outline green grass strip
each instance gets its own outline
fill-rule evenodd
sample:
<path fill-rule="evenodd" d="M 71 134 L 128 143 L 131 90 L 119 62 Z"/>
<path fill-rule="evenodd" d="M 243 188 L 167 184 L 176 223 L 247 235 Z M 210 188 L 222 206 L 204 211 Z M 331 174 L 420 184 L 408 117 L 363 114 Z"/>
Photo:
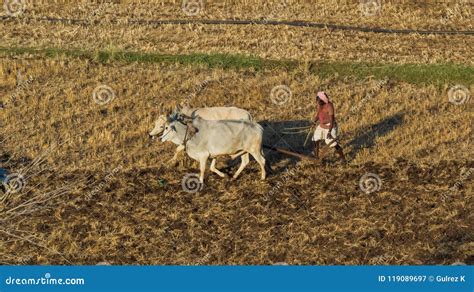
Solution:
<path fill-rule="evenodd" d="M 311 73 L 324 77 L 338 76 L 343 77 L 352 77 L 363 79 L 371 76 L 377 79 L 388 77 L 400 81 L 416 84 L 433 84 L 437 85 L 446 84 L 463 84 L 470 87 L 474 80 L 474 67 L 470 66 L 451 63 L 439 64 L 386 64 L 351 62 L 316 62 L 306 63 L 290 60 L 270 60 L 251 56 L 224 54 L 206 54 L 198 53 L 183 55 L 118 51 L 89 51 L 74 49 L 17 47 L 0 47 L 0 54 L 6 56 L 20 56 L 26 54 L 30 54 L 47 58 L 58 58 L 65 57 L 85 59 L 104 64 L 115 62 L 132 63 L 157 63 L 191 65 L 203 65 L 209 68 L 236 69 L 252 69 L 257 71 L 266 70 L 284 70 L 289 71 L 294 70 L 304 64 L 308 65 Z"/>

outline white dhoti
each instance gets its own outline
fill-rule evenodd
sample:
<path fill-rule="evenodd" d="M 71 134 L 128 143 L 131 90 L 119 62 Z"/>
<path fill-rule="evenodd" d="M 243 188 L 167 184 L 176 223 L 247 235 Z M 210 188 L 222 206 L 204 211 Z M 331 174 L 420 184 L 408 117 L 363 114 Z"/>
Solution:
<path fill-rule="evenodd" d="M 337 139 L 337 135 L 338 131 L 337 124 L 334 124 L 333 129 L 332 127 L 331 133 L 332 139 L 328 139 L 327 136 L 329 132 L 329 129 L 325 129 L 318 125 L 315 131 L 313 136 L 312 141 L 319 141 L 324 140 L 326 144 L 330 147 L 334 147 L 338 145 Z"/>

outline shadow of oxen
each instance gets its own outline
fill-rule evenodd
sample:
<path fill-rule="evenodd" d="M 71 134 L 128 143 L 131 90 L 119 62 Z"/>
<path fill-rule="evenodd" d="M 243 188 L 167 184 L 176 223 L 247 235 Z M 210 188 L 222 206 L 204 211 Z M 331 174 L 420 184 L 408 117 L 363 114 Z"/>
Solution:
<path fill-rule="evenodd" d="M 294 152 L 310 155 L 312 147 L 311 144 L 312 133 L 310 133 L 307 141 L 306 148 L 304 145 L 310 129 L 302 130 L 304 131 L 288 130 L 294 128 L 306 127 L 311 126 L 310 122 L 306 120 L 280 121 L 270 121 L 266 120 L 258 122 L 264 128 L 263 139 L 263 145 L 276 148 L 282 148 Z M 283 160 L 288 160 L 286 164 L 293 164 L 300 159 L 282 154 L 271 150 L 267 148 L 263 149 L 266 160 L 271 164 L 277 163 Z M 292 134 L 288 134 L 287 132 L 296 132 Z"/>
<path fill-rule="evenodd" d="M 308 153 L 311 137 L 308 138 L 308 142 L 306 147 L 303 147 L 308 134 L 309 129 L 303 130 L 298 132 L 298 130 L 290 130 L 291 128 L 295 128 L 308 127 L 312 125 L 309 121 L 305 120 L 283 121 L 271 121 L 266 120 L 258 122 L 264 128 L 263 144 L 269 146 L 283 148 L 287 149 L 291 151 L 303 153 Z M 296 132 L 291 134 L 287 132 Z"/>

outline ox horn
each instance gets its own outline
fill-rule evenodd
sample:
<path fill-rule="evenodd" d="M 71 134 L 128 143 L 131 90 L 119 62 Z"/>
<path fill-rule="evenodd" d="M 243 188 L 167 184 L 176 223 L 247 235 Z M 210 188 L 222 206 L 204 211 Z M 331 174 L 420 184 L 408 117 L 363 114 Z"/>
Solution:
<path fill-rule="evenodd" d="M 165 105 L 162 103 L 160 103 L 159 107 L 159 111 L 160 115 L 164 113 L 163 106 Z"/>

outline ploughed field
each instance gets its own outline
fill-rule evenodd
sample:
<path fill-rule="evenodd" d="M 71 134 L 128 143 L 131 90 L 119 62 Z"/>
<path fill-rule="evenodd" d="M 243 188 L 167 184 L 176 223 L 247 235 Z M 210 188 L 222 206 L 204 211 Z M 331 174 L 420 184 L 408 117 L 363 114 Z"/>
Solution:
<path fill-rule="evenodd" d="M 290 72 L 282 70 L 227 70 L 177 65 L 149 64 L 101 64 L 85 60 L 67 59 L 24 60 L 7 59 L 2 61 L 2 95 L 8 95 L 11 100 L 2 110 L 2 166 L 24 175 L 24 185 L 19 192 L 10 194 L 2 199 L 1 251 L 3 264 L 93 264 L 105 261 L 114 264 L 269 264 L 281 262 L 296 264 L 450 264 L 457 262 L 472 262 L 472 214 L 472 104 L 455 105 L 449 102 L 446 87 L 431 85 L 415 85 L 400 81 L 329 77 L 323 79 L 301 67 Z M 167 163 L 174 153 L 175 146 L 149 140 L 147 134 L 160 112 L 160 103 L 171 106 L 188 97 L 194 106 L 218 106 L 233 105 L 247 109 L 266 127 L 266 143 L 309 154 L 309 146 L 303 148 L 305 133 L 295 136 L 280 134 L 283 127 L 302 124 L 314 114 L 314 90 L 323 87 L 331 93 L 336 108 L 341 140 L 349 159 L 348 165 L 340 165 L 332 151 L 325 149 L 322 162 L 304 161 L 266 151 L 267 159 L 272 169 L 267 181 L 261 182 L 257 163 L 252 161 L 236 182 L 208 173 L 203 189 L 195 193 L 186 192 L 182 185 L 183 177 L 198 172 L 198 164 L 183 160 L 176 168 Z M 114 91 L 114 99 L 103 105 L 94 102 L 93 93 L 99 85 L 107 85 Z M 274 86 L 285 84 L 293 93 L 281 105 L 273 102 L 271 93 Z M 218 166 L 231 175 L 237 168 L 237 162 L 228 162 L 223 158 Z M 361 177 L 368 173 L 375 174 L 380 180 L 374 179 L 360 186 Z"/>
<path fill-rule="evenodd" d="M 416 4 L 385 1 L 381 9 L 371 16 L 360 10 L 359 1 L 274 1 L 209 1 L 198 15 L 185 14 L 179 1 L 150 1 L 146 3 L 92 4 L 85 2 L 29 5 L 20 16 L 1 20 L 2 40 L 0 47 L 0 94 L 1 98 L 0 167 L 9 171 L 12 184 L 8 193 L 0 192 L 0 264 L 168 264 L 191 265 L 224 264 L 470 264 L 474 263 L 473 218 L 473 102 L 473 35 L 378 34 L 367 32 L 295 27 L 251 25 L 158 25 L 138 24 L 133 20 L 174 19 L 232 19 L 299 20 L 352 26 L 431 30 L 472 30 L 472 4 L 461 1 L 454 3 L 425 2 Z M 283 134 L 287 128 L 307 126 L 315 111 L 314 94 L 322 89 L 329 93 L 335 106 L 340 140 L 349 162 L 341 165 L 331 149 L 323 148 L 321 162 L 308 161 L 264 150 L 270 170 L 266 181 L 260 181 L 259 165 L 252 160 L 236 182 L 207 172 L 203 188 L 193 183 L 192 175 L 198 173 L 198 164 L 181 156 L 178 166 L 168 164 L 176 146 L 147 138 L 159 114 L 188 99 L 192 106 L 236 106 L 248 110 L 264 128 L 264 144 L 310 155 L 305 132 L 294 135 Z M 239 162 L 222 158 L 217 167 L 231 176 L 237 169 Z M 83 23 L 46 21 L 42 17 L 82 19 Z"/>

